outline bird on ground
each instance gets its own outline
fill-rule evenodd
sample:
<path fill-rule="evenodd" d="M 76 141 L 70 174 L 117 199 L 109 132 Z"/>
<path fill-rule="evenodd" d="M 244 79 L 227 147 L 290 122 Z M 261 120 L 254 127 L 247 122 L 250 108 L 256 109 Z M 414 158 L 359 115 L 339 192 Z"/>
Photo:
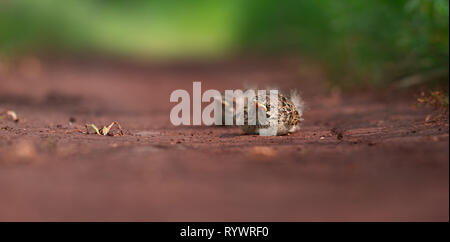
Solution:
<path fill-rule="evenodd" d="M 278 95 L 271 96 L 268 92 L 259 98 L 257 95 L 249 99 L 242 96 L 233 97 L 232 102 L 227 101 L 226 97 L 222 96 L 219 104 L 222 105 L 222 124 L 225 124 L 225 115 L 233 115 L 233 124 L 239 127 L 247 134 L 280 135 L 289 135 L 298 130 L 302 120 L 304 104 L 300 96 L 297 91 L 291 91 L 290 95 L 288 96 L 278 92 Z M 239 102 L 244 102 L 241 104 L 244 108 L 240 111 L 236 111 L 236 107 Z M 238 120 L 243 119 L 243 123 L 238 124 Z"/>

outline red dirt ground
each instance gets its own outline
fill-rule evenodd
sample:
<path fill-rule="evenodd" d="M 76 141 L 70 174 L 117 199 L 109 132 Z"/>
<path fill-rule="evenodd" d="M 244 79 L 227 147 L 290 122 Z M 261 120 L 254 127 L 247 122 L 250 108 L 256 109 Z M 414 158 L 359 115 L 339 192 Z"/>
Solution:
<path fill-rule="evenodd" d="M 433 110 L 413 107 L 413 96 L 396 93 L 380 94 L 349 94 L 326 91 L 325 79 L 317 68 L 295 58 L 278 58 L 268 61 L 254 59 L 181 63 L 121 63 L 102 60 L 41 60 L 26 58 L 12 63 L 0 62 L 0 110 L 15 110 L 21 120 L 17 124 L 9 120 L 0 120 L 0 220 L 51 221 L 262 221 L 449 221 L 449 122 L 424 122 Z M 284 89 L 299 88 L 307 105 L 301 130 L 289 136 L 267 137 L 243 135 L 239 129 L 230 127 L 185 126 L 175 127 L 169 122 L 169 112 L 174 103 L 169 103 L 169 94 L 176 89 L 192 90 L 192 81 L 202 81 L 202 89 L 239 89 L 244 81 L 261 86 L 274 85 Z M 75 131 L 86 123 L 104 125 L 118 120 L 126 132 L 125 136 L 107 137 L 83 134 Z M 76 120 L 73 125 L 68 122 L 71 118 Z"/>

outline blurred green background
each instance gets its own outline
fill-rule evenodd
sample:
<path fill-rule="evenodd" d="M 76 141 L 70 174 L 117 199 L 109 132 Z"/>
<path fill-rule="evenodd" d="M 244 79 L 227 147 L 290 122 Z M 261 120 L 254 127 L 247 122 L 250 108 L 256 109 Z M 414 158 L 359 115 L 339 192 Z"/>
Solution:
<path fill-rule="evenodd" d="M 328 72 L 331 83 L 343 87 L 373 87 L 390 85 L 413 86 L 418 84 L 435 85 L 448 85 L 449 39 L 449 0 L 348 0 L 344 1 L 326 0 L 282 1 L 208 1 L 204 0 L 190 1 L 72 0 L 59 1 L 52 0 L 0 0 L 0 56 L 24 55 L 39 52 L 77 52 L 99 53 L 160 59 L 220 57 L 249 53 L 276 54 L 297 54 L 322 64 Z"/>

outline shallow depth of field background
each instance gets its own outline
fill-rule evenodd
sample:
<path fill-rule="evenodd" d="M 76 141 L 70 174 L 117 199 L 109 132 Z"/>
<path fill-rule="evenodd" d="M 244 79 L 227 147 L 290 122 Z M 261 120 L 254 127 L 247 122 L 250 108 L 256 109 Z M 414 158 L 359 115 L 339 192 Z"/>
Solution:
<path fill-rule="evenodd" d="M 185 2 L 163 1 L 148 1 L 100 0 L 92 1 L 70 0 L 63 1 L 41 0 L 1 0 L 0 5 L 0 58 L 7 59 L 17 56 L 56 53 L 75 54 L 84 53 L 156 60 L 219 58 L 244 54 L 279 54 L 300 55 L 321 64 L 328 75 L 329 83 L 343 88 L 366 87 L 380 87 L 394 85 L 405 87 L 419 85 L 447 87 L 448 78 L 449 42 L 449 2 L 445 0 L 380 0 L 362 1 L 358 0 L 336 1 L 332 0 L 276 1 L 210 1 L 202 0 Z"/>
<path fill-rule="evenodd" d="M 449 221 L 449 137 L 448 104 L 449 52 L 449 0 L 300 0 L 292 1 L 238 0 L 156 1 L 92 0 L 0 0 L 0 221 Z M 299 90 L 306 106 L 300 131 L 284 136 L 245 135 L 238 127 L 173 125 L 170 121 L 170 111 L 176 103 L 170 101 L 170 94 L 177 89 L 191 91 L 193 81 L 202 81 L 202 91 L 276 87 L 282 91 Z M 103 136 L 85 128 L 92 124 L 100 128 L 118 121 L 125 132 L 123 136 Z M 116 128 L 110 132 L 120 134 Z"/>

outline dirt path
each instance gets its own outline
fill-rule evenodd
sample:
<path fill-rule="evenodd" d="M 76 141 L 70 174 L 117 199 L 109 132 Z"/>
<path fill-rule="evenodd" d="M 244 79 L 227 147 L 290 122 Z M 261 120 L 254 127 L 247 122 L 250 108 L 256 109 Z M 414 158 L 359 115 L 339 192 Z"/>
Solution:
<path fill-rule="evenodd" d="M 411 97 L 363 94 L 357 95 L 329 94 L 324 87 L 324 77 L 313 67 L 293 58 L 269 61 L 243 60 L 188 64 L 121 64 L 104 61 L 39 61 L 27 59 L 12 65 L 0 64 L 0 110 L 14 109 L 22 120 L 18 124 L 0 119 L 0 220 L 121 220 L 155 221 L 239 220 L 301 221 L 328 220 L 449 221 L 449 123 L 424 122 L 432 110 L 413 108 Z M 214 88 L 219 90 L 242 88 L 242 81 L 262 86 L 274 84 L 282 89 L 299 88 L 308 106 L 301 131 L 287 137 L 265 137 L 242 135 L 239 129 L 223 127 L 173 127 L 169 121 L 170 108 L 175 104 L 169 102 L 169 94 L 176 89 L 192 90 L 192 81 L 202 81 L 203 90 Z M 88 122 L 102 125 L 118 120 L 127 132 L 124 137 L 105 137 L 74 132 Z M 69 125 L 69 119 L 76 121 Z"/>

